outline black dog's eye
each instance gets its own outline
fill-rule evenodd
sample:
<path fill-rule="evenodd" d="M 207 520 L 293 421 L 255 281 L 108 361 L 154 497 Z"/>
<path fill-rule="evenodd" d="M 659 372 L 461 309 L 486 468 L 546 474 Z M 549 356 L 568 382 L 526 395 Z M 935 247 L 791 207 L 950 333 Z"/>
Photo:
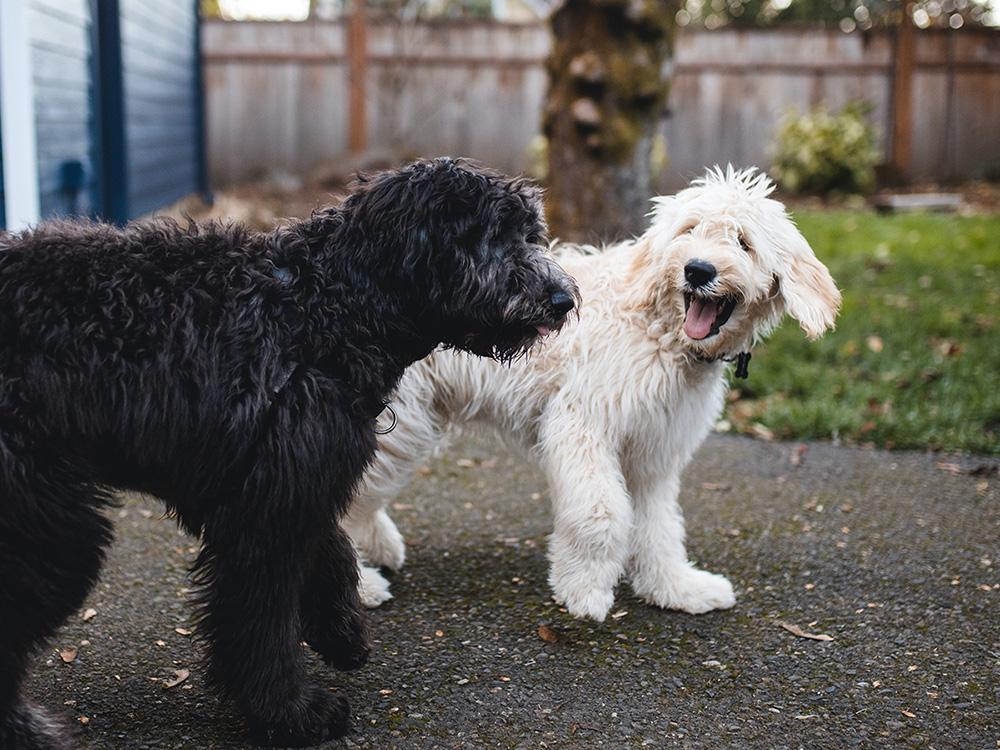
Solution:
<path fill-rule="evenodd" d="M 740 246 L 744 252 L 750 253 L 752 250 L 744 235 L 741 234 L 739 237 L 739 242 Z"/>

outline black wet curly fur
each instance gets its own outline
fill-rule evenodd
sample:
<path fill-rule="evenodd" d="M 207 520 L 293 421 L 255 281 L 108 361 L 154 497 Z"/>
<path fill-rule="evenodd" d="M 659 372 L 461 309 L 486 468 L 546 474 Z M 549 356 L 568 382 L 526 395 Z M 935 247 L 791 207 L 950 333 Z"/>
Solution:
<path fill-rule="evenodd" d="M 368 653 L 353 551 L 337 522 L 375 448 L 374 421 L 406 366 L 443 344 L 502 359 L 515 357 L 534 341 L 538 326 L 557 327 L 565 316 L 565 295 L 576 296 L 572 281 L 544 255 L 545 231 L 535 187 L 444 158 L 363 179 L 343 204 L 264 235 L 230 223 L 182 226 L 162 219 L 119 228 L 91 223 L 55 222 L 21 234 L 0 236 L 0 748 L 13 750 L 66 747 L 63 731 L 19 692 L 31 655 L 82 602 L 97 578 L 113 528 L 103 511 L 112 500 L 109 487 L 142 489 L 163 499 L 182 526 L 204 542 L 194 571 L 211 681 L 241 709 L 257 739 L 281 745 L 309 745 L 346 732 L 349 716 L 346 700 L 306 681 L 300 644 L 304 639 L 337 669 L 362 666 Z"/>

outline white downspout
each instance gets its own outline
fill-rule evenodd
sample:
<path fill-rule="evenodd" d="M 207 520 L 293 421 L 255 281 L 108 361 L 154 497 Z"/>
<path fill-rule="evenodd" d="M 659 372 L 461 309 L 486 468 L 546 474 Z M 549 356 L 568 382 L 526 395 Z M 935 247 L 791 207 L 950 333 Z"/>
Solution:
<path fill-rule="evenodd" d="M 26 13 L 28 0 L 0 0 L 0 124 L 2 128 L 3 172 L 6 228 L 11 231 L 21 230 L 37 223 L 40 217 L 40 200 L 33 81 L 31 71 L 31 54 Z"/>

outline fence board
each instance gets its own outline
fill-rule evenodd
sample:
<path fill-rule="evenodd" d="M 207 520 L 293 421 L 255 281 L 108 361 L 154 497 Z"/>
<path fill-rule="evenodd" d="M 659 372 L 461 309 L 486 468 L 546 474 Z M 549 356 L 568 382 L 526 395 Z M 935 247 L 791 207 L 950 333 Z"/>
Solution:
<path fill-rule="evenodd" d="M 870 102 L 882 152 L 888 154 L 891 121 L 892 36 L 882 32 L 848 34 L 818 29 L 682 31 L 677 42 L 669 111 L 663 126 L 671 165 L 658 181 L 662 189 L 673 189 L 714 163 L 769 165 L 776 122 L 791 106 L 803 111 L 821 102 L 835 108 L 859 99 Z M 546 86 L 544 63 L 551 42 L 544 24 L 436 23 L 401 26 L 375 23 L 368 29 L 368 141 L 373 150 L 409 155 L 463 154 L 514 172 L 526 169 L 528 145 L 538 132 Z M 276 170 L 304 173 L 317 163 L 346 156 L 349 112 L 346 26 L 339 23 L 206 22 L 204 28 L 209 151 L 213 182 L 223 184 Z M 920 179 L 969 178 L 1000 165 L 1000 31 L 963 29 L 957 32 L 926 31 L 917 33 L 913 93 L 913 177 Z"/>

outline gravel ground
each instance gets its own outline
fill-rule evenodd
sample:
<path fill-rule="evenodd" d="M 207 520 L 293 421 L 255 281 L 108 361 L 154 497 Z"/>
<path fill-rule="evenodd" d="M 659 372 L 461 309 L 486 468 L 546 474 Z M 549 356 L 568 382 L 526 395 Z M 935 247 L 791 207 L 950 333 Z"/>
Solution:
<path fill-rule="evenodd" d="M 312 662 L 314 677 L 352 697 L 356 730 L 344 741 L 349 748 L 691 747 L 695 748 L 1000 747 L 1000 509 L 996 460 L 760 442 L 714 435 L 692 463 L 683 495 L 692 557 L 733 579 L 739 602 L 733 610 L 697 616 L 650 609 L 622 588 L 612 618 L 602 625 L 575 621 L 550 600 L 546 580 L 545 537 L 550 524 L 545 488 L 537 472 L 486 440 L 460 440 L 433 464 L 392 513 L 410 542 L 408 565 L 393 580 L 395 599 L 373 614 L 374 654 L 369 667 L 346 677 Z M 79 723 L 82 748 L 247 748 L 238 720 L 204 688 L 196 634 L 191 633 L 186 570 L 195 548 L 152 500 L 132 498 L 118 513 L 118 538 L 103 578 L 87 604 L 97 615 L 76 617 L 37 661 L 28 689 L 35 698 Z M 793 635 L 781 623 L 833 638 L 821 641 Z M 191 673 L 182 683 L 167 688 L 177 669 Z"/>

